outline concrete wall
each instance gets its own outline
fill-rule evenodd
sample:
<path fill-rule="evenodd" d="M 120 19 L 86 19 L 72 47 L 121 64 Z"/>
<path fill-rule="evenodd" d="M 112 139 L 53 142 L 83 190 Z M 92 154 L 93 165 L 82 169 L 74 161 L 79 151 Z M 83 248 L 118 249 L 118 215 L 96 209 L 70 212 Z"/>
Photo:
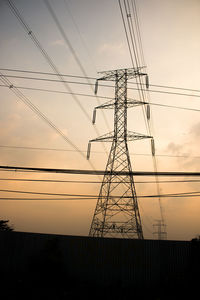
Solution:
<path fill-rule="evenodd" d="M 123 286 L 133 286 L 138 287 L 158 286 L 158 284 L 163 283 L 182 281 L 191 270 L 192 256 L 192 251 L 191 242 L 181 241 L 136 240 L 81 237 L 17 232 L 0 232 L 0 264 L 1 270 L 12 274 L 24 274 L 32 270 L 40 272 L 40 269 L 44 268 L 55 273 L 61 270 L 72 280 L 79 282 L 84 282 L 92 284 L 101 284 L 105 285 L 119 284 Z"/>

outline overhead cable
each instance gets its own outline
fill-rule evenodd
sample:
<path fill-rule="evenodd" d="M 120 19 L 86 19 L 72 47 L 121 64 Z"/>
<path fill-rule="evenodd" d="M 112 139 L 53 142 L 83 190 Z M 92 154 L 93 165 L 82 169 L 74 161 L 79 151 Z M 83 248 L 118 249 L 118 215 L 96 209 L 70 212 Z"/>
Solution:
<path fill-rule="evenodd" d="M 19 89 L 30 90 L 36 91 L 49 92 L 63 94 L 75 95 L 85 97 L 89 97 L 94 98 L 95 96 L 90 94 L 76 93 L 74 93 L 63 91 L 49 89 L 45 89 L 30 87 L 19 86 L 13 85 L 13 87 L 15 87 Z M 186 107 L 182 107 L 178 106 L 170 105 L 159 103 L 154 103 L 152 102 L 148 104 L 152 106 L 157 106 L 171 108 L 184 110 L 195 111 L 199 112 L 200 110 L 200 109 Z M 99 98 L 104 99 L 113 99 L 112 97 L 102 96 L 98 96 Z M 0 87 L 5 87 L 10 88 L 10 86 L 6 85 L 1 85 L 0 83 Z"/>
<path fill-rule="evenodd" d="M 50 183 L 48 182 L 57 183 L 68 183 L 85 184 L 98 184 L 102 183 L 102 181 L 98 181 L 72 180 L 64 180 L 46 179 L 40 179 L 14 178 L 0 178 L 0 181 L 14 181 L 33 182 L 45 182 Z M 163 180 L 165 181 L 160 181 L 158 182 L 163 184 L 168 183 L 166 184 L 170 183 L 199 183 L 200 181 L 200 180 Z M 139 184 L 151 184 L 158 183 L 155 181 L 134 181 L 134 183 Z M 121 183 L 116 181 L 115 183 Z"/>
<path fill-rule="evenodd" d="M 5 71 L 13 72 L 26 73 L 42 75 L 54 76 L 58 76 L 57 75 L 56 73 L 37 71 L 27 70 L 16 69 L 4 68 L 0 68 L 0 70 Z M 149 86 L 163 88 L 168 89 L 172 89 L 188 91 L 193 92 L 199 92 L 200 94 L 200 89 L 195 89 L 179 87 L 165 85 L 151 84 L 150 82 Z M 86 79 L 97 80 L 97 78 L 95 77 L 84 76 L 68 74 L 59 74 L 63 77 L 69 77 L 82 79 Z M 129 82 L 129 84 L 133 85 L 137 85 L 136 84 L 135 82 Z M 142 83 L 141 86 L 146 86 L 146 84 L 144 83 Z"/>
<path fill-rule="evenodd" d="M 13 85 L 2 73 L 0 73 L 1 75 L 0 79 L 4 82 L 3 83 L 9 86 L 10 86 L 10 90 L 26 105 L 35 113 L 42 119 L 53 129 L 75 150 L 83 157 L 85 158 L 85 156 L 81 150 L 65 135 L 62 131 L 43 114 L 27 97 L 21 93 L 22 92 L 15 87 Z"/>
<path fill-rule="evenodd" d="M 52 79 L 36 77 L 21 76 L 11 75 L 5 75 L 6 77 L 11 78 L 25 79 L 30 80 L 43 81 L 59 83 L 64 83 L 82 85 L 89 85 L 87 82 L 75 81 L 64 80 L 64 78 L 62 79 Z M 184 96 L 191 97 L 200 98 L 200 95 L 194 94 L 190 94 L 175 92 L 166 91 L 158 90 L 154 90 L 148 89 L 148 92 L 155 93 L 160 93 L 172 95 Z M 113 88 L 113 85 L 103 84 L 99 84 L 99 86 L 109 88 Z M 127 87 L 128 90 L 133 90 L 138 91 L 138 88 Z M 70 91 L 68 93 L 72 95 L 76 95 L 76 93 L 72 92 L 71 88 Z M 146 91 L 146 89 L 144 88 L 139 90 Z M 98 97 L 100 98 L 99 95 Z M 149 104 L 151 104 L 150 102 Z"/>
<path fill-rule="evenodd" d="M 94 200 L 98 199 L 98 196 L 92 197 L 87 197 L 87 194 L 86 197 L 75 197 L 69 198 L 71 197 L 64 198 L 66 197 L 58 198 L 59 197 L 53 198 L 29 198 L 11 197 L 0 197 L 0 200 L 7 200 L 21 201 L 25 200 L 34 201 L 44 201 L 42 200 L 51 201 L 69 201 L 67 200 L 74 201 L 78 201 L 76 200 L 83 201 Z M 151 198 L 159 198 L 157 197 L 164 198 L 187 198 L 196 197 L 200 197 L 200 193 L 198 194 L 189 194 L 185 195 L 179 194 L 172 194 L 150 195 L 140 195 L 136 197 L 142 199 Z M 125 203 L 124 205 L 126 205 Z"/>
<path fill-rule="evenodd" d="M 0 166 L 0 170 L 4 170 L 15 171 L 19 170 L 20 172 L 23 171 L 35 171 L 39 172 L 56 173 L 69 174 L 90 175 L 101 175 L 110 174 L 110 172 L 106 172 L 105 170 L 95 170 L 67 169 L 47 168 L 28 167 L 8 166 Z M 117 175 L 121 175 L 128 176 L 126 175 L 141 176 L 156 176 L 154 175 L 161 176 L 173 176 L 180 177 L 185 176 L 198 177 L 200 176 L 200 172 L 180 172 L 160 171 L 156 172 L 148 171 L 134 171 L 130 172 L 122 171 L 114 171 L 116 172 L 112 172 L 112 174 Z"/>
<path fill-rule="evenodd" d="M 24 146 L 18 146 L 4 145 L 0 145 L 0 148 L 11 149 L 21 149 L 28 150 L 45 151 L 49 151 L 66 152 L 77 152 L 76 150 L 70 149 L 49 148 L 34 147 Z M 184 155 L 178 155 L 162 154 L 158 154 L 155 156 L 162 157 L 179 158 L 191 158 L 200 159 L 200 156 Z M 139 156 L 152 156 L 152 154 L 146 153 L 130 153 L 130 155 Z M 90 151 L 93 153 L 105 154 L 105 152 L 101 151 Z M 86 153 L 88 152 L 80 149 L 81 152 Z"/>
<path fill-rule="evenodd" d="M 52 69 L 56 74 L 60 81 L 63 82 L 64 86 L 71 94 L 73 98 L 80 108 L 90 123 L 91 121 L 91 119 L 88 113 L 84 107 L 82 105 L 78 98 L 74 95 L 72 90 L 68 84 L 60 73 L 57 67 L 48 54 L 42 46 L 41 44 L 31 29 L 22 16 L 22 15 L 14 4 L 12 0 L 6 0 L 7 3 L 13 13 L 17 18 L 24 29 L 28 34 L 28 35 L 34 43 L 41 53 Z M 97 128 L 95 126 L 94 129 L 96 132 L 98 136 L 99 134 L 99 132 Z"/>

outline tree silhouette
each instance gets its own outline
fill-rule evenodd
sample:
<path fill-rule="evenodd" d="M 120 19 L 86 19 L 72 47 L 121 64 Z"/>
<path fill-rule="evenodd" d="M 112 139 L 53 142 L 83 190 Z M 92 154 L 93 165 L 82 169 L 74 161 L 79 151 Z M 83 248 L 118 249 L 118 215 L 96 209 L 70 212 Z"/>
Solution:
<path fill-rule="evenodd" d="M 0 231 L 13 231 L 13 227 L 9 225 L 8 224 L 9 220 L 0 220 Z"/>

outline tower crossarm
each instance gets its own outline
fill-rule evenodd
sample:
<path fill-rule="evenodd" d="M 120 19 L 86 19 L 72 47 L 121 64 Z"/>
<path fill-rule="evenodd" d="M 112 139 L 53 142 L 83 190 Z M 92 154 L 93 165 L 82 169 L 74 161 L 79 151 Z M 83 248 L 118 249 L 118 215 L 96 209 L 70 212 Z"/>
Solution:
<path fill-rule="evenodd" d="M 134 132 L 128 131 L 126 137 L 127 141 L 139 140 L 144 139 L 151 139 L 154 137 L 146 135 Z M 95 139 L 90 140 L 89 143 L 94 142 L 103 142 L 101 141 L 108 142 L 113 142 L 114 136 L 114 132 L 112 132 L 114 131 L 110 132 L 99 137 Z M 124 140 L 124 136 L 122 136 L 122 140 Z"/>
<path fill-rule="evenodd" d="M 95 124 L 96 120 L 96 113 L 97 109 L 115 109 L 116 103 L 116 99 L 113 99 L 105 103 L 94 108 L 93 115 L 92 123 Z M 136 106 L 148 104 L 148 102 L 141 101 L 132 99 L 127 99 L 126 104 L 126 108 L 129 108 L 136 107 Z M 117 106 L 120 108 L 120 105 Z M 122 103 L 121 105 L 123 105 Z"/>
<path fill-rule="evenodd" d="M 138 133 L 129 131 L 127 133 L 127 141 L 139 140 L 144 139 L 152 139 L 153 137 L 151 136 Z"/>
<path fill-rule="evenodd" d="M 115 107 L 115 101 L 114 99 L 112 100 L 107 102 L 101 105 L 94 108 L 95 110 L 100 109 L 114 109 Z M 141 101 L 132 99 L 127 99 L 127 102 L 126 103 L 128 108 L 131 107 L 142 105 L 148 104 L 148 102 Z"/>
<path fill-rule="evenodd" d="M 101 141 L 108 142 L 112 142 L 114 137 L 114 132 L 112 132 L 114 131 L 110 132 L 99 137 L 95 139 L 90 140 L 89 143 L 94 142 L 103 142 Z"/>
<path fill-rule="evenodd" d="M 88 160 L 90 156 L 91 147 L 91 143 L 94 142 L 113 142 L 114 140 L 119 143 L 121 143 L 125 140 L 128 141 L 132 141 L 144 139 L 151 139 L 152 141 L 153 137 L 151 136 L 150 136 L 134 132 L 128 131 L 127 132 L 126 136 L 123 135 L 119 136 L 116 138 L 114 131 L 113 131 L 99 137 L 95 139 L 90 140 L 88 144 L 87 157 Z"/>
<path fill-rule="evenodd" d="M 139 76 L 145 76 L 148 74 L 141 72 L 141 68 L 142 69 L 146 67 L 140 67 L 136 68 L 132 68 L 122 69 L 107 71 L 100 72 L 98 73 L 104 75 L 97 80 L 114 81 L 116 80 L 116 76 L 118 76 L 118 78 L 123 77 L 125 72 L 126 72 L 127 79 L 130 79 L 135 78 Z"/>
<path fill-rule="evenodd" d="M 91 149 L 91 143 L 94 142 L 112 142 L 114 137 L 114 133 L 112 130 L 112 132 L 105 134 L 95 139 L 89 140 L 87 152 L 87 158 L 89 161 Z"/>
<path fill-rule="evenodd" d="M 112 100 L 107 102 L 99 106 L 95 107 L 95 111 L 97 109 L 114 109 L 115 105 L 115 100 L 114 99 Z"/>
<path fill-rule="evenodd" d="M 127 99 L 127 108 L 135 107 L 136 106 L 148 104 L 148 102 L 141 101 L 132 99 Z"/>

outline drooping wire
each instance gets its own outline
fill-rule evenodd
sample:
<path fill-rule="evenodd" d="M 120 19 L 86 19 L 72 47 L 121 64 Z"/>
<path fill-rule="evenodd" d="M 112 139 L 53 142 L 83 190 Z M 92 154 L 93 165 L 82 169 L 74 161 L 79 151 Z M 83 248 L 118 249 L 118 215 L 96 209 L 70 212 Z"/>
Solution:
<path fill-rule="evenodd" d="M 66 83 L 84 85 L 88 85 L 88 83 L 86 82 L 74 81 L 55 79 L 44 78 L 38 77 L 19 76 L 15 75 L 6 75 L 6 77 L 11 78 L 15 78 L 31 80 L 45 81 L 54 82 Z M 156 93 L 160 93 L 172 95 L 184 96 L 191 97 L 200 98 L 200 95 L 193 94 L 189 94 L 174 92 L 165 91 L 157 90 L 153 90 L 149 89 L 148 92 Z M 188 89 L 175 87 L 160 86 L 160 87 L 169 88 L 180 90 L 186 90 L 191 91 Z M 109 88 L 113 88 L 113 86 L 112 85 L 104 84 L 99 84 L 99 86 Z M 134 90 L 138 91 L 138 88 L 135 88 L 127 87 L 128 90 Z M 79 95 L 78 93 L 70 92 L 64 92 L 73 95 Z M 100 96 L 97 97 L 99 98 L 103 98 L 112 99 L 112 98 Z M 71 77 L 80 77 L 78 76 L 68 75 Z M 151 85 L 149 86 L 159 87 L 158 85 Z M 143 84 L 142 82 L 141 86 L 145 86 L 144 82 Z M 200 91 L 196 90 L 190 90 L 193 91 L 195 91 L 200 92 Z M 142 88 L 143 91 L 146 91 L 146 89 Z M 135 84 L 137 83 L 130 82 L 130 83 Z M 151 102 L 147 103 L 151 105 Z M 50 74 L 53 75 L 57 75 L 55 74 Z M 66 75 L 61 75 L 64 76 L 68 76 Z M 2 69 L 0 69 L 0 70 L 4 70 Z M 95 97 L 94 94 L 93 97 Z"/>
<path fill-rule="evenodd" d="M 139 50 L 141 51 L 142 47 L 141 39 L 141 35 L 139 39 L 139 31 L 140 33 L 138 19 L 136 11 L 137 11 L 135 0 L 134 1 L 134 6 L 132 2 L 132 9 L 135 21 L 136 33 L 136 35 L 134 29 L 132 17 L 130 7 L 129 0 L 124 0 L 124 4 L 125 12 L 127 19 L 128 28 L 132 46 L 133 51 L 135 59 L 135 63 L 137 68 L 140 61 L 139 57 L 143 55 L 142 60 L 144 59 L 143 51 L 142 50 L 142 54 L 139 55 Z M 140 99 L 141 101 L 146 102 L 145 95 L 146 91 L 142 88 L 142 82 L 140 76 L 139 77 L 139 83 L 138 83 L 136 78 L 136 81 Z M 151 130 L 150 125 L 148 121 L 145 116 L 144 109 L 142 106 L 143 114 L 147 131 L 148 134 L 151 135 Z M 164 224 L 164 219 L 163 210 L 160 198 L 158 196 L 159 204 L 160 208 L 161 218 Z M 154 170 L 157 174 L 157 164 L 155 156 L 155 154 L 152 155 L 153 159 L 153 164 Z M 160 194 L 160 190 L 159 185 L 158 178 L 156 178 L 157 183 L 156 187 L 157 189 L 157 193 Z M 123 12 L 121 6 L 120 0 L 119 1 L 121 14 L 123 20 Z M 139 45 L 140 44 L 139 49 L 137 49 L 137 40 L 138 40 Z M 126 33 L 126 36 L 128 44 L 130 44 L 128 41 L 128 36 Z M 123 24 L 125 28 L 126 26 L 125 22 L 124 21 Z M 129 48 L 131 56 L 132 58 L 132 54 L 130 48 Z M 137 34 L 137 39 L 135 38 Z M 133 67 L 134 69 L 134 65 L 133 63 Z M 148 95 L 147 98 L 149 100 Z M 127 32 L 126 28 L 125 31 Z"/>
<path fill-rule="evenodd" d="M 124 16 L 121 3 L 121 0 L 118 0 L 119 5 L 122 19 L 125 32 L 127 42 L 130 56 L 132 64 L 133 66 L 134 64 L 133 57 L 130 44 L 127 30 Z"/>
<path fill-rule="evenodd" d="M 79 199 L 87 199 L 85 200 L 91 199 L 95 199 L 99 197 L 98 195 L 86 194 L 77 194 L 57 193 L 42 192 L 32 191 L 28 191 L 16 190 L 0 189 L 0 192 L 11 193 L 27 194 L 44 195 L 52 196 L 69 197 L 74 197 L 69 199 L 73 199 L 75 196 L 75 200 L 78 196 Z M 164 197 L 162 198 L 169 197 L 199 197 L 200 195 L 200 191 L 192 191 L 190 192 L 170 193 L 164 194 L 160 194 L 159 197 Z M 159 196 L 157 195 L 139 195 L 138 198 L 156 198 Z M 108 197 L 113 198 L 117 198 L 121 199 L 122 197 L 117 195 L 111 196 L 111 195 Z M 129 199 L 131 197 L 129 196 L 124 196 L 123 198 L 125 198 Z M 126 206 L 126 203 L 123 204 Z M 48 199 L 51 200 L 51 198 Z"/>
<path fill-rule="evenodd" d="M 26 73 L 42 75 L 54 76 L 58 76 L 57 75 L 56 73 L 48 72 L 38 71 L 28 70 L 16 69 L 4 68 L 0 68 L 0 70 L 5 71 L 13 72 Z M 63 77 L 68 77 L 84 79 L 90 79 L 95 80 L 98 78 L 94 77 L 82 76 L 78 75 L 66 74 L 59 74 Z M 90 84 L 91 86 L 91 83 Z"/>
<path fill-rule="evenodd" d="M 36 74 L 40 75 L 57 76 L 57 74 L 55 73 L 38 71 L 28 70 L 17 69 L 5 68 L 0 68 L 1 71 L 15 72 L 24 73 Z M 149 86 L 167 89 L 183 90 L 184 91 L 196 92 L 200 93 L 200 89 L 195 89 L 179 87 L 163 85 L 158 85 L 149 83 Z M 63 77 L 68 77 L 84 79 L 97 80 L 97 78 L 96 77 L 86 76 L 88 77 L 78 75 L 66 74 L 59 74 Z M 147 86 L 146 85 L 144 82 L 140 85 L 143 87 Z M 181 95 L 192 96 L 191 94 L 179 94 Z M 136 85 L 136 83 L 134 82 L 130 82 L 131 85 Z M 144 63 L 141 65 L 145 65 L 145 61 Z M 102 86 L 100 83 L 99 86 Z M 113 89 L 113 86 L 109 86 L 112 87 Z M 145 91 L 147 90 L 145 89 L 144 89 Z M 130 89 L 129 87 L 128 89 Z M 197 94 L 196 96 L 198 96 Z"/>
<path fill-rule="evenodd" d="M 138 20 L 137 15 L 137 11 L 136 4 L 135 0 L 134 1 L 134 6 L 132 1 L 132 7 L 135 23 L 137 38 L 137 39 L 140 44 L 140 49 L 142 49 L 142 45 L 141 38 L 139 40 L 139 32 L 140 32 Z M 132 36 L 133 33 L 134 38 L 134 42 L 132 38 L 133 47 L 135 46 L 136 50 L 137 48 L 137 43 L 133 27 L 133 23 L 130 10 L 129 0 L 127 0 L 129 11 L 130 18 L 132 27 L 132 34 L 131 35 L 131 30 L 126 5 L 125 6 L 129 27 L 130 35 Z M 163 209 L 160 198 L 158 198 L 159 202 L 161 217 L 162 222 L 164 222 L 164 218 Z M 154 170 L 157 174 L 157 164 L 155 155 L 153 153 L 152 157 L 153 159 L 153 164 Z M 157 194 L 159 195 L 160 193 L 159 181 L 157 177 L 156 176 L 157 185 L 156 183 Z M 152 135 L 151 132 L 151 127 L 149 121 L 151 120 L 147 120 L 147 124 L 149 134 Z M 148 96 L 147 97 L 148 92 L 145 91 L 145 95 L 142 91 L 142 97 L 144 102 L 144 98 L 146 93 L 146 99 L 150 100 Z M 141 78 L 139 78 L 140 80 L 140 85 L 139 89 L 142 90 L 142 85 Z M 136 61 L 137 59 L 137 51 L 134 52 L 136 52 L 135 57 Z M 124 1 L 124 3 L 126 3 L 125 0 Z M 144 55 L 143 58 L 141 59 L 144 59 Z M 142 56 L 142 54 L 139 55 Z"/>
<path fill-rule="evenodd" d="M 58 134 L 77 152 L 84 158 L 86 158 L 86 157 L 82 151 L 63 133 L 57 126 L 53 123 L 36 107 L 26 96 L 22 94 L 22 92 L 12 85 L 12 84 L 6 77 L 2 77 L 3 75 L 0 71 L 1 76 L 0 78 L 3 83 L 9 86 L 11 91 L 26 105 L 43 120 Z M 89 163 L 93 169 L 95 169 L 94 168 L 93 164 L 89 161 Z"/>
<path fill-rule="evenodd" d="M 43 0 L 48 10 L 51 15 L 63 38 L 66 44 L 69 48 L 74 58 L 82 73 L 85 77 L 93 93 L 93 84 L 91 83 L 89 78 L 78 56 L 66 34 L 66 33 L 62 27 L 53 9 L 48 0 Z M 106 117 L 103 111 L 102 110 L 102 114 L 106 125 L 109 131 L 110 131 L 109 125 Z M 98 105 L 100 105 L 101 104 L 99 100 L 97 95 L 95 95 Z M 106 152 L 106 149 L 105 150 Z"/>
<path fill-rule="evenodd" d="M 136 0 L 131 0 L 133 13 L 134 13 L 135 25 L 138 38 L 138 42 L 140 46 L 140 53 L 142 61 L 143 64 L 146 65 L 144 55 L 143 49 L 141 36 L 140 32 L 139 17 L 138 19 L 137 9 Z M 154 128 L 152 115 L 151 113 L 151 119 L 150 117 L 148 124 L 150 136 L 151 135 L 155 136 L 154 135 Z M 163 205 L 162 205 L 160 197 L 158 197 L 160 210 L 161 218 L 161 220 L 164 224 L 164 219 L 167 217 L 164 217 Z M 157 175 L 157 173 L 158 170 L 156 156 L 154 155 L 152 155 L 153 163 L 154 170 Z M 157 182 L 156 186 L 157 194 L 160 195 L 160 191 L 159 180 L 158 176 L 156 175 L 155 178 Z M 151 103 L 150 95 L 148 92 L 148 90 L 146 90 L 147 102 Z M 141 87 L 142 89 L 142 86 Z"/>
<path fill-rule="evenodd" d="M 69 85 L 65 82 L 63 77 L 60 73 L 58 69 L 48 54 L 44 49 L 40 43 L 31 29 L 25 21 L 21 14 L 14 4 L 11 0 L 6 0 L 6 2 L 10 8 L 13 13 L 17 18 L 23 27 L 24 29 L 28 34 L 28 35 L 31 39 L 42 54 L 43 55 L 45 59 L 56 74 L 58 77 L 63 83 L 66 89 L 70 92 L 72 92 L 72 91 Z M 90 120 L 90 117 L 85 109 L 80 102 L 76 96 L 73 96 L 74 99 L 83 112 L 86 117 L 86 118 Z"/>
<path fill-rule="evenodd" d="M 42 172 L 50 173 L 67 174 L 90 175 L 100 175 L 111 174 L 107 171 L 103 170 L 97 170 L 69 169 L 49 168 L 28 167 L 10 166 L 4 166 L 0 165 L 0 171 L 6 170 L 14 172 L 18 171 L 21 172 L 27 171 Z M 158 171 L 157 175 L 160 176 L 168 176 L 183 177 L 187 176 L 194 177 L 200 177 L 200 172 L 182 172 Z M 129 172 L 125 171 L 113 171 L 113 174 L 117 176 L 118 175 L 122 175 L 127 176 L 131 175 L 136 176 L 155 176 L 155 172 L 149 171 L 133 171 Z"/>
<path fill-rule="evenodd" d="M 99 184 L 103 182 L 101 181 L 92 181 L 86 180 L 88 181 L 82 180 L 63 180 L 47 179 L 43 179 L 19 178 L 0 178 L 0 181 L 14 181 L 33 182 L 45 182 L 50 183 L 48 182 L 57 183 L 67 183 L 86 184 Z M 158 181 L 163 184 L 167 183 L 199 183 L 200 181 L 200 180 L 166 180 L 162 181 Z M 153 184 L 157 182 L 155 181 L 134 181 L 134 183 L 139 184 Z M 114 183 L 118 183 L 120 182 L 116 182 Z"/>
<path fill-rule="evenodd" d="M 124 0 L 124 4 L 125 12 L 127 20 L 129 34 L 131 42 L 133 52 L 134 56 L 135 62 L 133 65 L 133 69 L 136 65 L 137 70 L 140 65 L 139 52 L 137 48 L 137 42 L 133 24 L 132 15 L 130 9 L 129 1 L 128 0 Z M 142 81 L 141 76 L 137 77 L 136 76 L 136 80 L 137 90 L 139 95 L 140 101 L 145 102 L 145 89 L 144 91 L 141 87 Z M 146 119 L 145 111 L 145 107 L 143 105 L 142 107 L 142 111 L 146 128 L 148 134 L 150 135 L 150 132 L 148 127 L 148 123 Z"/>
<path fill-rule="evenodd" d="M 47 201 L 84 201 L 95 200 L 99 197 L 83 197 L 75 198 L 77 197 L 69 198 L 63 198 L 65 197 L 60 198 L 56 197 L 57 198 L 28 198 L 4 197 L 0 197 L 0 200 L 9 201 Z M 159 195 L 160 198 L 169 198 L 167 197 L 174 198 L 181 198 L 200 197 L 200 194 L 196 195 L 197 194 L 179 195 L 180 194 L 175 195 L 171 195 L 167 194 L 165 195 Z M 139 194 L 138 198 L 157 198 L 158 196 L 158 195 L 148 195 L 140 196 Z"/>
<path fill-rule="evenodd" d="M 4 145 L 0 145 L 0 148 L 11 149 L 19 149 L 28 150 L 45 151 L 49 151 L 66 152 L 76 152 L 75 150 L 69 149 L 50 148 L 33 147 L 25 146 L 20 146 Z M 200 156 L 181 155 L 176 155 L 162 154 L 158 154 L 155 156 L 160 157 L 177 158 L 184 158 L 200 159 Z M 130 153 L 130 155 L 139 156 L 152 156 L 152 154 L 146 153 Z M 90 152 L 101 154 L 105 154 L 105 152 L 101 151 L 92 151 Z M 80 149 L 81 152 L 86 153 L 88 152 Z"/>
<path fill-rule="evenodd" d="M 91 52 L 90 52 L 86 42 L 85 41 L 77 24 L 75 17 L 74 17 L 70 8 L 70 6 L 67 2 L 71 3 L 70 2 L 69 0 L 63 0 L 64 4 L 66 8 L 66 10 L 70 16 L 76 30 L 79 36 L 81 42 L 85 49 L 87 53 L 88 58 L 91 62 L 94 69 L 95 69 L 96 73 L 98 73 L 94 60 L 93 60 Z"/>
<path fill-rule="evenodd" d="M 12 1 L 13 0 L 6 0 L 6 2 L 15 16 L 16 16 L 19 21 L 34 43 L 44 57 L 45 59 L 56 74 L 61 81 L 63 82 L 64 86 L 71 94 L 73 98 L 80 108 L 84 114 L 85 116 L 89 121 L 91 124 L 91 118 L 88 113 L 83 106 L 79 100 L 73 92 L 69 85 L 67 83 L 64 79 L 62 75 L 60 73 L 57 67 L 48 54 L 44 49 L 39 41 L 29 26 L 25 21 L 21 14 Z M 96 126 L 94 124 L 94 129 L 97 135 L 99 136 L 100 134 Z M 104 149 L 106 152 L 106 149 L 104 145 Z"/>
<path fill-rule="evenodd" d="M 9 85 L 13 93 L 26 105 L 35 113 L 42 119 L 59 135 L 78 153 L 85 159 L 86 159 L 86 155 L 80 150 L 76 144 L 71 141 L 59 128 L 42 113 L 26 96 L 21 93 L 21 91 L 14 87 L 12 83 L 5 77 L 2 77 L 3 74 L 0 72 L 1 75 L 0 80 L 2 80 L 3 83 Z M 89 164 L 94 171 L 95 171 L 95 168 L 92 162 L 90 161 L 88 161 Z"/>

